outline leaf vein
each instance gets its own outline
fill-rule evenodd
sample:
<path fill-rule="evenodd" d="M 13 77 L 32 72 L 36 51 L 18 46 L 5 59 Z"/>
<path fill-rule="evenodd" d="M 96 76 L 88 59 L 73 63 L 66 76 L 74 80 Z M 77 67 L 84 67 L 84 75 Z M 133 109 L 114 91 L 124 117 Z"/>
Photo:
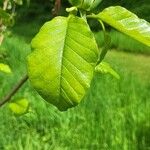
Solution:
<path fill-rule="evenodd" d="M 64 65 L 63 67 L 65 67 L 65 68 L 71 75 L 80 85 L 81 87 L 85 89 L 84 85 L 83 85 L 79 82 L 77 78 L 75 78 L 71 71 Z M 83 75 L 83 74 L 82 73 L 82 75 Z"/>
<path fill-rule="evenodd" d="M 60 77 L 68 84 L 68 85 L 74 92 L 78 97 L 78 94 L 75 89 L 71 86 L 68 80 L 63 76 Z M 62 87 L 61 86 L 61 88 L 62 88 Z"/>
<path fill-rule="evenodd" d="M 81 55 L 77 53 L 72 47 L 67 44 L 66 45 L 67 47 L 77 55 L 87 63 L 89 64 L 91 62 L 89 62 L 84 58 L 81 56 L 79 56 Z"/>
<path fill-rule="evenodd" d="M 63 88 L 64 87 L 61 87 L 62 93 L 63 91 L 68 101 L 65 103 L 71 103 L 69 104 L 73 105 L 73 103 L 70 99 L 68 94 L 67 94 Z"/>
<path fill-rule="evenodd" d="M 95 52 L 88 47 L 85 47 L 85 44 L 83 47 L 83 43 L 79 43 L 79 40 L 78 42 L 72 37 L 68 34 L 68 38 L 69 38 L 79 45 L 80 46 L 84 48 L 85 50 L 85 48 L 92 52 L 95 56 L 97 56 L 96 52 Z"/>

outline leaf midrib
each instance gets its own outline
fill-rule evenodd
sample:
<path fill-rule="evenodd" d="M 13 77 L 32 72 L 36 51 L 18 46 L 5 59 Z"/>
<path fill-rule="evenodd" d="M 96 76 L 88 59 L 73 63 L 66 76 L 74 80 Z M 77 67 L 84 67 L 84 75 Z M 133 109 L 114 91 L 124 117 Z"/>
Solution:
<path fill-rule="evenodd" d="M 66 42 L 68 30 L 68 26 L 70 17 L 69 16 L 66 20 L 66 25 L 67 23 L 66 27 L 65 36 L 64 34 L 65 37 L 63 43 L 62 51 L 61 54 L 62 52 L 61 57 L 62 58 L 61 61 L 60 65 L 61 63 L 60 73 L 60 77 L 59 90 L 59 101 L 62 100 L 61 101 L 64 99 L 61 99 L 61 90 L 63 88 L 61 82 L 62 84 L 62 80 L 63 78 L 62 73 L 64 61 L 63 62 L 64 58 L 64 51 L 65 47 L 66 43 L 65 45 Z M 73 105 L 71 101 L 63 101 L 69 105 L 71 105 L 69 104 Z M 66 92 L 66 94 L 68 97 L 69 99 L 69 96 L 67 94 Z"/>

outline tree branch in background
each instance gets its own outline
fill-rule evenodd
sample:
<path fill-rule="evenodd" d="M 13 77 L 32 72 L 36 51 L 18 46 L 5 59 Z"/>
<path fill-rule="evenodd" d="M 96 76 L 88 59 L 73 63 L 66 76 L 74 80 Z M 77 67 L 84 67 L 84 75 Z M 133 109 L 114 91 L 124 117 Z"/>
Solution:
<path fill-rule="evenodd" d="M 57 16 L 60 10 L 61 6 L 61 0 L 55 0 L 55 4 L 53 9 L 52 12 L 53 17 Z"/>
<path fill-rule="evenodd" d="M 18 91 L 23 85 L 26 81 L 27 81 L 28 77 L 26 74 L 10 91 L 5 97 L 0 100 L 0 107 L 4 105 L 6 103 L 11 100 L 11 99 Z M 57 16 L 60 10 L 61 6 L 61 0 L 55 0 L 55 5 L 53 11 L 52 9 L 53 16 Z M 3 10 L 6 10 L 7 9 L 8 1 L 9 0 L 5 0 L 3 4 Z M 4 37 L 1 33 L 0 36 L 0 46 L 2 42 Z M 3 25 L 3 24 L 1 20 L 0 21 L 0 29 Z M 14 8 L 12 11 L 12 15 L 14 13 L 15 7 Z"/>
<path fill-rule="evenodd" d="M 6 26 L 3 25 L 2 19 L 0 19 L 0 46 L 2 44 L 4 37 L 3 33 L 6 29 Z M 8 0 L 4 0 L 3 5 L 3 10 L 6 10 L 8 5 Z M 4 30 L 4 31 L 3 32 L 3 30 Z"/>
<path fill-rule="evenodd" d="M 26 81 L 27 81 L 28 77 L 29 76 L 25 75 L 12 89 L 4 98 L 0 100 L 0 107 L 4 105 L 6 103 L 11 100 L 12 96 L 14 96 L 17 92 L 23 85 Z"/>

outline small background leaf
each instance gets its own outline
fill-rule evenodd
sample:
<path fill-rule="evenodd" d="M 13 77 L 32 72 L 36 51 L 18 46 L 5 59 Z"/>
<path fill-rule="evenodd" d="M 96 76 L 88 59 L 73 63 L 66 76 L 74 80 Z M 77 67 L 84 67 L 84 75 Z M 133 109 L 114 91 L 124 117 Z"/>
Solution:
<path fill-rule="evenodd" d="M 120 77 L 118 73 L 107 63 L 105 62 L 101 62 L 100 64 L 96 66 L 95 71 L 99 73 L 106 74 L 110 74 L 117 79 L 120 79 Z"/>
<path fill-rule="evenodd" d="M 9 108 L 14 114 L 19 115 L 23 114 L 27 112 L 29 107 L 29 103 L 27 99 L 22 99 L 20 100 L 19 100 L 15 102 L 13 102 L 9 104 Z"/>
<path fill-rule="evenodd" d="M 12 72 L 9 66 L 5 64 L 1 63 L 0 64 L 0 71 L 6 73 L 12 73 Z"/>

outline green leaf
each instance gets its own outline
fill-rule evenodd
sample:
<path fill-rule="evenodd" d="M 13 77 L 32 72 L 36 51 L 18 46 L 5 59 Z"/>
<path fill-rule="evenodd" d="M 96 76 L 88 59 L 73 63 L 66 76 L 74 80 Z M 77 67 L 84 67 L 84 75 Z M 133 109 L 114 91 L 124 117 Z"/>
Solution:
<path fill-rule="evenodd" d="M 20 100 L 19 100 L 15 102 L 9 103 L 8 108 L 9 106 L 9 108 L 13 113 L 17 115 L 21 115 L 27 112 L 27 111 L 29 107 L 29 103 L 27 99 L 22 99 Z"/>
<path fill-rule="evenodd" d="M 137 17 L 135 14 L 120 6 L 113 6 L 105 9 L 97 15 L 92 17 L 97 18 L 105 22 L 111 26 L 124 33 L 139 41 L 148 46 L 150 46 L 150 23 L 149 23 L 146 21 Z"/>
<path fill-rule="evenodd" d="M 84 96 L 87 90 L 90 86 L 91 81 L 93 77 L 93 73 L 97 62 L 99 54 L 97 45 L 93 34 L 90 29 L 88 25 L 84 19 L 71 15 L 68 17 L 55 17 L 52 21 L 48 22 L 42 27 L 40 31 L 32 41 L 32 48 L 34 51 L 29 55 L 28 60 L 28 72 L 29 78 L 33 86 L 44 99 L 58 107 L 59 110 L 67 110 L 68 108 L 76 106 L 81 100 Z"/>
<path fill-rule="evenodd" d="M 120 79 L 120 77 L 118 73 L 107 63 L 105 62 L 101 62 L 100 64 L 95 67 L 95 71 L 99 73 L 106 74 L 110 74 L 117 79 Z"/>
<path fill-rule="evenodd" d="M 5 64 L 1 63 L 0 64 L 0 71 L 6 73 L 12 73 L 12 72 L 9 66 Z"/>

